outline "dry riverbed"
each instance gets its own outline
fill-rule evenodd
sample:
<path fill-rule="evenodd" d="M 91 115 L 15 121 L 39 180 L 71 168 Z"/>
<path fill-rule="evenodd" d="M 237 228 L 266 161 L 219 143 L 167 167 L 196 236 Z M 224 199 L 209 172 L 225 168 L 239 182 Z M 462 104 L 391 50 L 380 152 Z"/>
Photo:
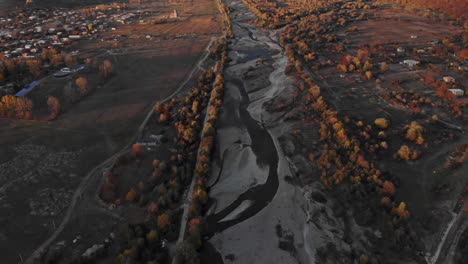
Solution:
<path fill-rule="evenodd" d="M 225 72 L 225 100 L 218 128 L 217 146 L 212 177 L 210 195 L 212 203 L 207 216 L 208 228 L 208 244 L 203 251 L 203 258 L 217 259 L 217 263 L 295 263 L 315 263 L 315 245 L 320 242 L 316 226 L 308 221 L 310 208 L 308 201 L 309 193 L 300 186 L 291 183 L 291 179 L 296 178 L 293 165 L 283 152 L 279 139 L 285 131 L 291 130 L 290 125 L 267 112 L 264 104 L 279 96 L 291 96 L 293 89 L 291 79 L 284 74 L 288 60 L 277 40 L 278 32 L 262 30 L 249 23 L 255 17 L 239 0 L 225 2 L 234 9 L 230 15 L 232 20 L 235 37 L 230 45 L 229 57 L 231 61 Z"/>

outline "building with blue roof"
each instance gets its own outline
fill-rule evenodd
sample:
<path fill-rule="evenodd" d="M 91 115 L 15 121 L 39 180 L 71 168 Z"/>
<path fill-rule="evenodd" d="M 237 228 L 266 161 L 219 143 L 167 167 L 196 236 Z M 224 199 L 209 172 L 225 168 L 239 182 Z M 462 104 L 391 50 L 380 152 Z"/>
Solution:
<path fill-rule="evenodd" d="M 25 95 L 35 88 L 35 87 L 39 85 L 39 82 L 38 81 L 34 81 L 27 86 L 21 90 L 17 93 L 14 95 L 17 97 L 21 97 Z"/>

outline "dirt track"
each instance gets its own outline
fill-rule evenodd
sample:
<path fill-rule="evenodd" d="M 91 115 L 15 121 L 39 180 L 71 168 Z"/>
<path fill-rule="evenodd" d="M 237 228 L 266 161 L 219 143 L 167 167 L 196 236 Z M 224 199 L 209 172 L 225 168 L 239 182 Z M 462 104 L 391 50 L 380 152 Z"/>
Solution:
<path fill-rule="evenodd" d="M 33 263 L 35 257 L 45 250 L 60 234 L 68 223 L 74 212 L 74 209 L 81 200 L 87 200 L 86 202 L 92 202 L 96 197 L 91 197 L 83 198 L 82 196 L 85 188 L 97 189 L 97 185 L 100 181 L 96 175 L 100 175 L 103 171 L 105 171 L 112 166 L 114 160 L 120 155 L 128 152 L 130 147 L 133 143 L 141 134 L 147 123 L 153 114 L 155 108 L 151 108 L 146 117 L 140 125 L 137 130 L 131 138 L 130 142 L 119 151 L 91 170 L 83 179 L 73 195 L 72 200 L 62 221 L 53 234 L 36 249 L 26 261 L 26 263 Z M 194 74 L 199 71 L 204 60 L 208 57 L 210 50 L 215 38 L 212 38 L 205 50 L 204 54 L 187 77 L 172 94 L 160 101 L 163 103 L 168 101 L 174 97 L 183 89 L 184 89 L 189 80 L 191 80 Z M 94 179 L 91 177 L 95 176 Z"/>

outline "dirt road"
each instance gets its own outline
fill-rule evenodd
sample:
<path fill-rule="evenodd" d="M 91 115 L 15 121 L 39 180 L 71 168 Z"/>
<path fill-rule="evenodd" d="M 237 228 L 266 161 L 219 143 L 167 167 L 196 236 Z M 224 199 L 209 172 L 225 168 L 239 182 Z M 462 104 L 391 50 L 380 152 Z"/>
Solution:
<path fill-rule="evenodd" d="M 27 264 L 31 263 L 32 264 L 35 258 L 41 254 L 60 234 L 64 229 L 71 218 L 77 205 L 81 202 L 85 201 L 95 203 L 95 199 L 94 195 L 85 199 L 83 197 L 85 190 L 90 188 L 93 189 L 97 189 L 101 178 L 96 176 L 109 169 L 113 164 L 113 162 L 118 156 L 127 152 L 135 140 L 140 136 L 148 121 L 154 112 L 154 108 L 151 108 L 145 118 L 136 131 L 127 145 L 110 157 L 92 169 L 82 180 L 80 184 L 73 194 L 72 200 L 61 223 L 60 224 L 51 236 L 38 247 L 25 262 Z M 161 101 L 163 103 L 171 99 L 181 92 L 194 74 L 200 70 L 203 63 L 209 55 L 211 46 L 216 38 L 212 38 L 212 39 L 207 46 L 204 53 L 191 72 L 173 93 Z M 93 191 L 88 193 L 94 193 Z"/>

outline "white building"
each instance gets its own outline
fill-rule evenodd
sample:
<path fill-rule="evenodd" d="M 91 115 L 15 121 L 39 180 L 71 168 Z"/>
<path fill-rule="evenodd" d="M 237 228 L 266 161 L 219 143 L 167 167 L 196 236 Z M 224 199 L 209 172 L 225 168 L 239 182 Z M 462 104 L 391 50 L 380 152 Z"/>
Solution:
<path fill-rule="evenodd" d="M 419 64 L 419 61 L 413 60 L 405 60 L 404 59 L 403 64 L 409 65 L 407 66 L 413 67 Z"/>
<path fill-rule="evenodd" d="M 178 18 L 178 14 L 177 10 L 174 9 L 173 11 L 169 16 L 169 18 Z"/>
<path fill-rule="evenodd" d="M 450 92 L 456 96 L 462 96 L 464 95 L 464 91 L 460 89 L 448 89 L 449 93 Z"/>
<path fill-rule="evenodd" d="M 449 83 L 454 83 L 455 81 L 456 80 L 452 77 L 450 76 L 446 76 L 444 77 L 443 78 L 444 82 Z"/>

